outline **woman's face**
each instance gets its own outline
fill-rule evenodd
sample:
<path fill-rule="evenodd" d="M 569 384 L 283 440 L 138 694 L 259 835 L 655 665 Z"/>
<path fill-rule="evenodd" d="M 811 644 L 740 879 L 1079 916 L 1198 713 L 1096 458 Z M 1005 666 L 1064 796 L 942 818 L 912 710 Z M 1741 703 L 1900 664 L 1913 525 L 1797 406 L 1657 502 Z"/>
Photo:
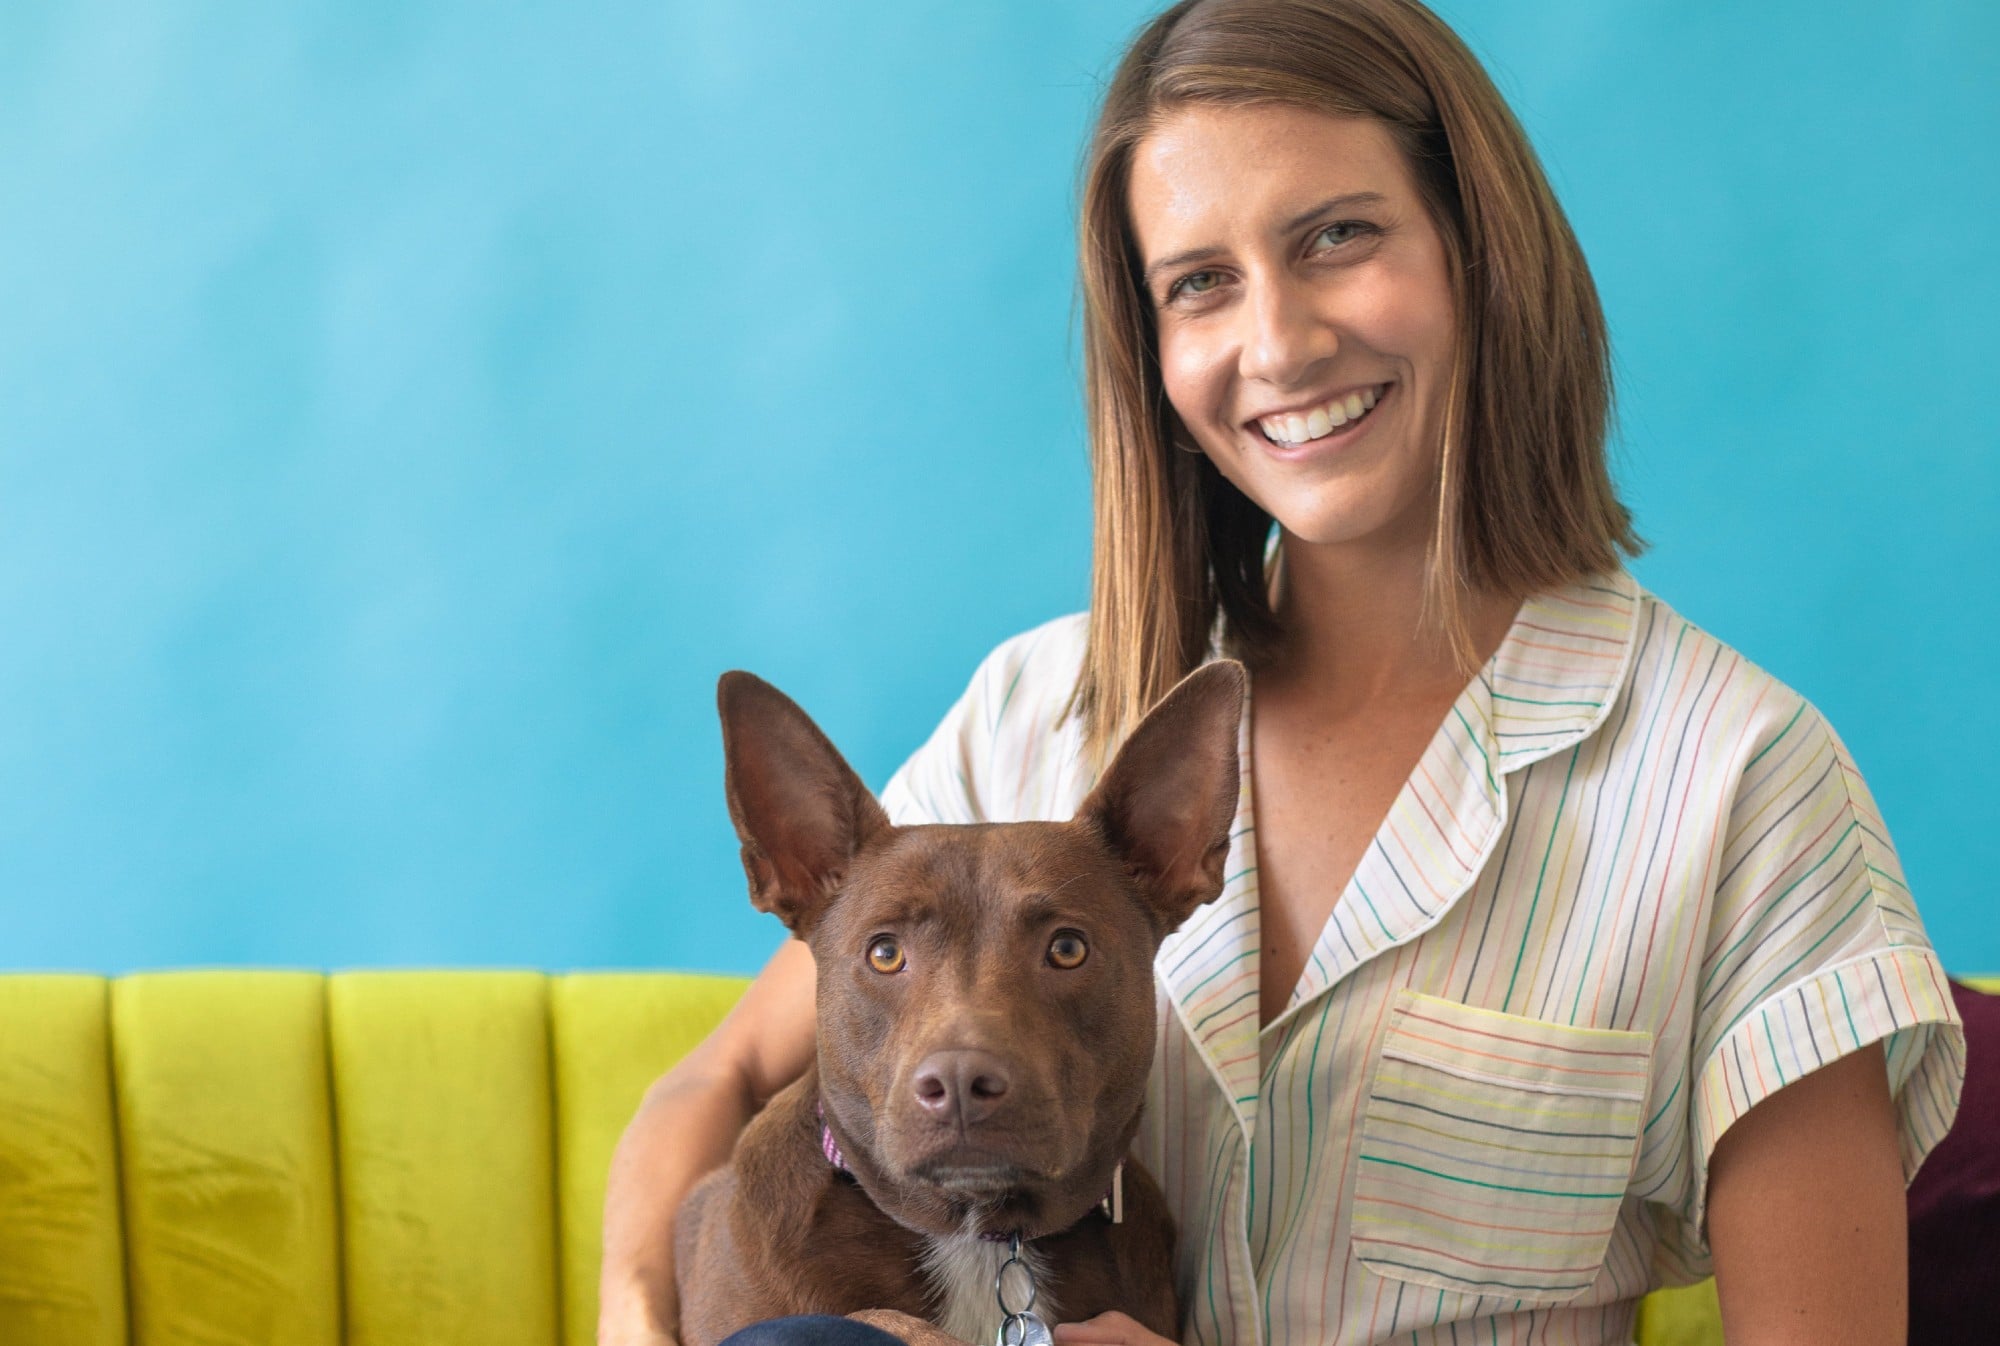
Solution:
<path fill-rule="evenodd" d="M 1157 329 L 1164 390 L 1186 429 L 1223 474 L 1300 541 L 1422 549 L 1435 512 L 1442 412 L 1456 334 L 1445 251 L 1391 135 L 1379 122 L 1278 105 L 1235 107 L 1192 105 L 1173 112 L 1135 148 L 1129 183 L 1130 209 Z"/>

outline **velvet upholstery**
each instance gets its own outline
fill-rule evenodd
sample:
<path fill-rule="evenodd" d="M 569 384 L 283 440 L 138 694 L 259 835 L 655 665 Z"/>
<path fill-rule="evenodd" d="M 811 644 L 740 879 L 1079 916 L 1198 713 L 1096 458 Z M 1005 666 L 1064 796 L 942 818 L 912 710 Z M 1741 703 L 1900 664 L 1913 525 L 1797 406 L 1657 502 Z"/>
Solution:
<path fill-rule="evenodd" d="M 339 1267 L 323 985 L 318 975 L 282 972 L 201 973 L 126 977 L 110 985 L 111 1064 L 118 1125 L 130 1314 L 135 1341 L 196 1341 L 223 1346 L 337 1346 L 340 1340 Z"/>
<path fill-rule="evenodd" d="M 703 1037 L 741 993 L 742 979 L 659 973 L 546 975 L 530 972 L 213 972 L 152 973 L 121 978 L 32 974 L 0 975 L 0 1342 L 54 1346 L 475 1343 L 589 1346 L 593 1342 L 602 1201 L 610 1152 L 648 1084 Z M 1650 1297 L 1639 1318 L 1641 1346 L 1712 1346 L 1720 1341 L 1712 1283 Z"/>
<path fill-rule="evenodd" d="M 110 1079 L 105 984 L 99 978 L 49 975 L 0 976 L 0 1342 L 45 1342 L 52 1346 L 122 1346 L 128 1339 L 118 1145 Z"/>
<path fill-rule="evenodd" d="M 534 973 L 352 973 L 331 979 L 327 997 L 333 1083 L 339 1105 L 338 1146 L 349 1341 L 361 1346 L 420 1346 L 453 1339 L 493 1346 L 546 1346 L 557 1339 L 553 1122 L 546 979 Z"/>
<path fill-rule="evenodd" d="M 645 1088 L 716 1023 L 746 984 L 740 979 L 668 974 L 547 976 L 530 972 L 160 972 L 124 977 L 0 975 L 0 1343 L 42 1346 L 313 1346 L 465 1343 L 588 1346 L 594 1339 L 600 1216 L 609 1154 Z"/>

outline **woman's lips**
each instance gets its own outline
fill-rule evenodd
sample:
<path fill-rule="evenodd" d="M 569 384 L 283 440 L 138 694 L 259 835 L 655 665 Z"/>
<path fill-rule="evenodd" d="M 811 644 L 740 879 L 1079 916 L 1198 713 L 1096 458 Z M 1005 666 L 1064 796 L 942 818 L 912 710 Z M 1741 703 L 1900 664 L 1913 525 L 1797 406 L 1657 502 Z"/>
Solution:
<path fill-rule="evenodd" d="M 1271 439 L 1255 421 L 1250 422 L 1248 429 L 1267 455 L 1287 460 L 1343 449 L 1366 431 L 1386 403 L 1391 401 L 1400 387 L 1399 383 L 1392 382 L 1384 386 L 1373 407 L 1367 408 L 1361 416 L 1316 438 L 1297 443 L 1279 443 Z"/>

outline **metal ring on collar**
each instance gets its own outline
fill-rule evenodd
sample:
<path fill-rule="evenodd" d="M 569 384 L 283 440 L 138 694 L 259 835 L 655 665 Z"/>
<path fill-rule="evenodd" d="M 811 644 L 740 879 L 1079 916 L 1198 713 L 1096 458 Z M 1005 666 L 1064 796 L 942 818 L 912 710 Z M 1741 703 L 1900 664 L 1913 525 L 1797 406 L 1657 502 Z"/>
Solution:
<path fill-rule="evenodd" d="M 994 1283 L 995 1298 L 1004 1317 L 1002 1326 L 1003 1346 L 1005 1346 L 1005 1328 L 1033 1310 L 1038 1298 L 1038 1291 L 1032 1269 L 1020 1256 L 1020 1237 L 1017 1231 L 1011 1238 L 1008 1255 L 997 1270 Z M 1018 1308 L 1010 1307 L 1004 1292 L 1004 1280 L 1009 1267 L 1019 1267 L 1028 1284 L 1028 1298 L 1026 1303 Z M 1026 1326 L 1023 1322 L 1019 1327 L 1025 1340 Z"/>

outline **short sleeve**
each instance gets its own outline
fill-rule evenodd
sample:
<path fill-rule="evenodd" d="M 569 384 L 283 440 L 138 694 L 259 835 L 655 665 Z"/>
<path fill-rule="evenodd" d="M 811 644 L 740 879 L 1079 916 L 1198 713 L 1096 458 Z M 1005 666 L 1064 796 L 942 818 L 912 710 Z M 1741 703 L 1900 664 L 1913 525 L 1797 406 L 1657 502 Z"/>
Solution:
<path fill-rule="evenodd" d="M 1722 1133 L 1759 1102 L 1809 1072 L 1878 1041 L 1884 1043 L 1890 1088 L 1896 1102 L 1905 1182 L 1951 1126 L 1964 1073 L 1963 1033 L 1943 970 L 1922 928 L 1895 851 L 1871 794 L 1841 740 L 1816 709 L 1801 699 L 1792 715 L 1750 757 L 1730 809 L 1697 990 L 1688 1134 L 1693 1172 L 1685 1234 L 1706 1254 L 1703 1226 L 1709 1160 Z"/>
<path fill-rule="evenodd" d="M 920 748 L 894 773 L 879 797 L 893 824 L 996 822 L 1070 816 L 1077 797 L 1080 727 L 1066 712 L 1080 665 L 1085 629 L 1082 613 L 1047 623 L 1004 642 L 981 662 L 965 690 Z"/>

